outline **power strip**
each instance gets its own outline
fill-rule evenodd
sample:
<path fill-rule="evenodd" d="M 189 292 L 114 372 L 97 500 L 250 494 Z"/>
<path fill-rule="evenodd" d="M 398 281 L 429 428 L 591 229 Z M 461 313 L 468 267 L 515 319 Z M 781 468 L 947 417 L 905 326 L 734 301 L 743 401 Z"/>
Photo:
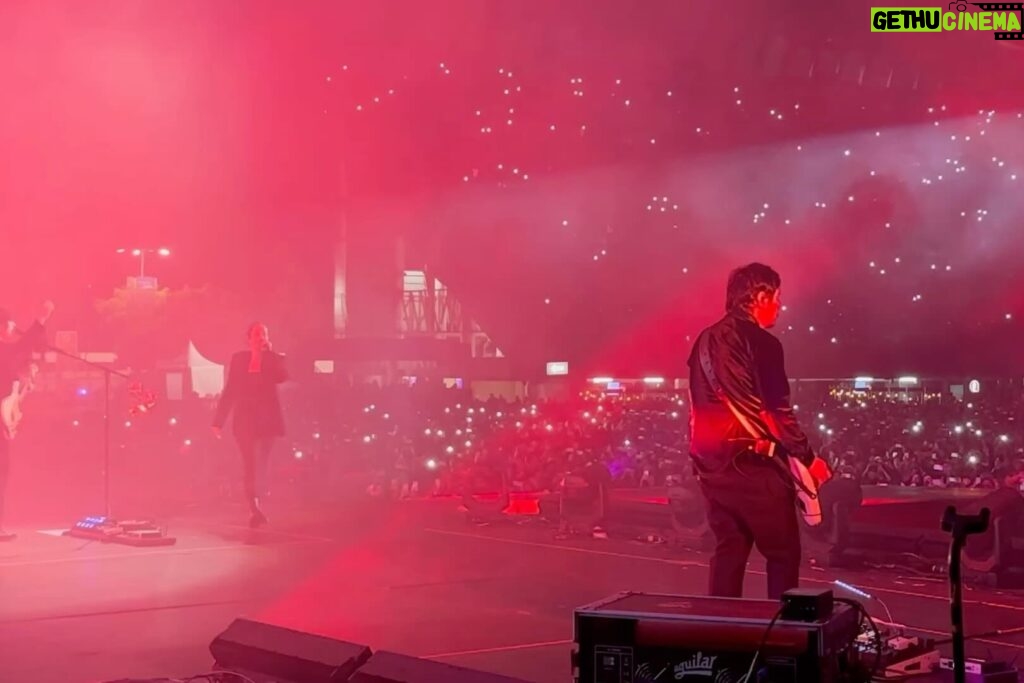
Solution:
<path fill-rule="evenodd" d="M 1016 667 L 1006 662 L 981 660 L 977 659 L 968 659 L 965 664 L 966 680 L 970 683 L 1019 683 L 1019 673 Z M 950 658 L 942 657 L 939 665 L 941 670 L 950 674 L 954 671 L 954 661 Z"/>

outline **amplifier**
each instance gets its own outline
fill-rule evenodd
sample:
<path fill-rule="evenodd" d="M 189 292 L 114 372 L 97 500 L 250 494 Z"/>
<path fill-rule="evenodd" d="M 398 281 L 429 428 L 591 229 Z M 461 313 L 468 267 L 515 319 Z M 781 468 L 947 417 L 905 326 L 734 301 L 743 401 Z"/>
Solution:
<path fill-rule="evenodd" d="M 750 668 L 754 655 L 781 603 L 771 601 L 634 593 L 626 592 L 577 609 L 574 618 L 576 649 L 572 657 L 576 683 L 644 683 L 688 680 L 712 683 L 741 683 Z M 859 679 L 855 672 L 863 670 L 854 643 L 860 632 L 860 613 L 847 604 L 836 604 L 830 614 L 816 621 L 775 621 L 750 681 L 765 683 L 834 683 Z"/>

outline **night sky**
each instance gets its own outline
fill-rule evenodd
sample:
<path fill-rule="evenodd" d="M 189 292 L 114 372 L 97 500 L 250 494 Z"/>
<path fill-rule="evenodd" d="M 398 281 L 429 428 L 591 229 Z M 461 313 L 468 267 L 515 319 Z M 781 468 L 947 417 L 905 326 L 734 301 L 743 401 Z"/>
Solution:
<path fill-rule="evenodd" d="M 80 330 L 89 347 L 129 343 L 95 309 L 138 265 L 117 247 L 168 246 L 174 256 L 151 266 L 164 285 L 203 291 L 167 335 L 202 338 L 218 351 L 238 342 L 241 322 L 261 316 L 281 328 L 292 347 L 321 345 L 331 334 L 334 241 L 345 220 L 364 271 L 391 267 L 399 235 L 409 243 L 410 268 L 427 264 L 519 366 L 535 372 L 546 360 L 569 360 L 575 368 L 612 373 L 675 374 L 694 334 L 721 314 L 728 270 L 757 259 L 781 270 L 786 311 L 778 327 L 793 375 L 1021 374 L 1024 184 L 1024 50 L 981 33 L 871 34 L 867 3 L 790 1 L 771 3 L 490 2 L 341 2 L 4 3 L 0 10 L 0 150 L 0 284 L 6 304 L 28 314 L 39 299 L 52 296 L 61 307 L 55 325 Z"/>

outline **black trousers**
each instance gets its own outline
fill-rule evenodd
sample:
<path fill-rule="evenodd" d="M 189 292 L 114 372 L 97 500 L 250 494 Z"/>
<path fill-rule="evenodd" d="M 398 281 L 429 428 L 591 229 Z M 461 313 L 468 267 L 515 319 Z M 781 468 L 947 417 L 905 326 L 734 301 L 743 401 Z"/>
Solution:
<path fill-rule="evenodd" d="M 260 497 L 267 494 L 270 452 L 271 453 L 276 437 L 235 434 L 236 442 L 242 457 L 243 471 L 243 481 L 246 500 L 251 506 Z"/>
<path fill-rule="evenodd" d="M 800 532 L 795 503 L 795 491 L 775 465 L 753 454 L 745 454 L 738 458 L 721 473 L 701 478 L 701 488 L 705 498 L 708 523 L 717 541 L 710 565 L 709 593 L 714 596 L 742 597 L 744 575 L 751 550 L 754 545 L 766 560 L 768 599 L 778 599 L 785 591 L 798 586 L 801 555 Z"/>
<path fill-rule="evenodd" d="M 10 460 L 10 441 L 2 434 L 0 434 L 0 529 L 3 525 L 6 493 L 9 478 Z"/>

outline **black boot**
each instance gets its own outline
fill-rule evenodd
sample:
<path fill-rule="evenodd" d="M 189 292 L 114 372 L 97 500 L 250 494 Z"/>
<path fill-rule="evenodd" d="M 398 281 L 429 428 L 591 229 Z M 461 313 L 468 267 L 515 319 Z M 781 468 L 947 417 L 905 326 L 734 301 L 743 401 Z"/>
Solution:
<path fill-rule="evenodd" d="M 269 521 L 259 506 L 259 498 L 252 498 L 250 501 L 250 507 L 251 515 L 249 524 L 251 528 L 258 528 L 267 524 Z"/>

